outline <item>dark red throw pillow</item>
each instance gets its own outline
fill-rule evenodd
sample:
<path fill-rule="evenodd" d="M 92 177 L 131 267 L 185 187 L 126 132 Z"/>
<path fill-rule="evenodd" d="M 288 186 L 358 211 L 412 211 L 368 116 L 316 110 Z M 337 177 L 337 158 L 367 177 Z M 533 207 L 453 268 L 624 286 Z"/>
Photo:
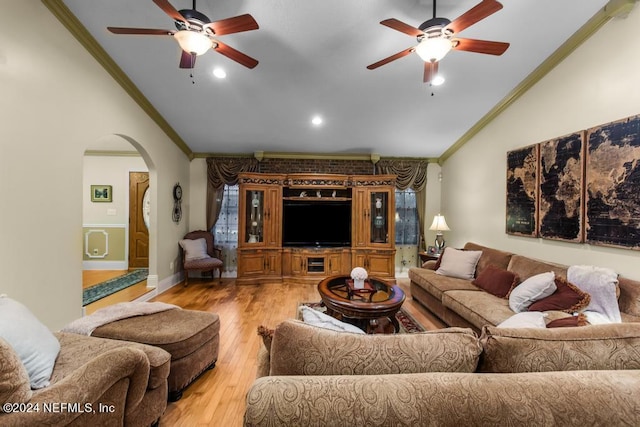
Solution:
<path fill-rule="evenodd" d="M 489 265 L 484 269 L 472 283 L 482 289 L 491 294 L 501 298 L 507 298 L 512 289 L 519 283 L 519 279 L 518 275 L 510 271 L 499 268 L 494 265 Z"/>
<path fill-rule="evenodd" d="M 535 302 L 529 307 L 528 311 L 541 311 L 556 310 L 571 313 L 578 312 L 585 309 L 590 304 L 590 295 L 569 282 L 564 277 L 556 276 L 555 281 L 557 289 L 552 295 Z"/>
<path fill-rule="evenodd" d="M 565 327 L 574 327 L 590 325 L 586 318 L 586 317 L 582 312 L 576 316 L 573 316 L 557 319 L 548 323 L 546 328 Z"/>

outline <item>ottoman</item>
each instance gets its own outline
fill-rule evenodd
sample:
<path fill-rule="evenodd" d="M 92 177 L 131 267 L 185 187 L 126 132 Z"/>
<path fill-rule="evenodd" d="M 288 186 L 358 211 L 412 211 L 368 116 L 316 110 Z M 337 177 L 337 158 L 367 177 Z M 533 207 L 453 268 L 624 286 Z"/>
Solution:
<path fill-rule="evenodd" d="M 220 323 L 218 314 L 201 311 L 178 309 L 172 309 L 156 313 L 132 317 L 112 322 L 97 328 L 93 331 L 92 336 L 140 343 L 159 347 L 171 354 L 170 370 L 168 380 L 168 395 L 169 401 L 178 401 L 182 396 L 183 390 L 201 374 L 206 370 L 214 367 L 218 356 Z"/>

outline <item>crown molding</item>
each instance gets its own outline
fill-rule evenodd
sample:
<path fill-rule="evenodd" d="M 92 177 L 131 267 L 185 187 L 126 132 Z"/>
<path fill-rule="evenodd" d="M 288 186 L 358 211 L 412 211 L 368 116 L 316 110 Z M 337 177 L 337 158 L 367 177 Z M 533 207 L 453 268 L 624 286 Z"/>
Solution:
<path fill-rule="evenodd" d="M 169 124 L 108 54 L 75 16 L 67 7 L 62 0 L 40 0 L 63 25 L 112 77 L 125 91 L 162 130 L 189 159 L 193 159 L 193 152 Z"/>
<path fill-rule="evenodd" d="M 438 163 L 438 158 L 410 157 L 396 157 L 382 156 L 376 153 L 366 154 L 324 153 L 307 153 L 285 152 L 273 152 L 257 151 L 251 154 L 208 153 L 194 153 L 194 158 L 223 157 L 249 158 L 253 157 L 260 161 L 267 159 L 283 159 L 306 160 L 314 160 L 369 161 L 375 164 L 381 160 L 415 160 L 426 161 L 429 163 Z"/>
<path fill-rule="evenodd" d="M 636 0 L 611 0 L 602 8 L 564 43 L 530 74 L 515 88 L 495 106 L 438 158 L 438 163 L 441 165 L 499 115 L 552 70 L 612 18 L 626 16 L 633 8 Z"/>

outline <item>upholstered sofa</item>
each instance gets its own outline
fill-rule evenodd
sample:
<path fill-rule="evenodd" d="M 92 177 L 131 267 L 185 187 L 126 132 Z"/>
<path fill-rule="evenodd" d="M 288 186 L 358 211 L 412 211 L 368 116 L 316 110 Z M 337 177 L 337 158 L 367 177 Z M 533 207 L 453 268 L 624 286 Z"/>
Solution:
<path fill-rule="evenodd" d="M 0 360 L 2 364 L 0 379 L 0 395 L 3 405 L 11 404 L 0 411 L 0 426 L 32 426 L 39 425 L 62 426 L 147 426 L 157 423 L 167 405 L 167 379 L 170 367 L 170 354 L 159 348 L 147 345 L 60 332 L 53 334 L 60 344 L 49 386 L 31 391 L 26 370 L 12 347 L 0 339 Z"/>
<path fill-rule="evenodd" d="M 409 273 L 411 294 L 414 300 L 419 302 L 449 326 L 469 327 L 478 332 L 486 325 L 497 325 L 516 314 L 510 308 L 508 299 L 498 297 L 481 289 L 473 284 L 473 280 L 447 276 L 435 273 L 436 261 L 427 261 L 422 268 L 410 268 Z M 477 263 L 475 277 L 479 276 L 484 270 L 491 266 L 515 273 L 521 282 L 537 274 L 553 271 L 557 276 L 566 278 L 568 266 L 534 259 L 524 256 L 468 242 L 464 247 L 464 251 L 481 251 L 482 253 Z M 618 301 L 622 322 L 640 322 L 640 282 L 619 276 L 619 297 Z M 572 315 L 566 312 L 554 310 L 546 312 L 548 321 Z"/>
<path fill-rule="evenodd" d="M 469 328 L 450 328 L 426 333 L 386 335 L 365 335 L 327 330 L 290 319 L 277 326 L 270 342 L 260 352 L 259 376 L 247 393 L 244 421 L 245 426 L 400 426 L 476 426 L 516 425 L 531 426 L 640 425 L 640 361 L 636 354 L 640 344 L 640 324 L 591 325 L 578 328 L 540 329 L 506 329 L 489 326 L 484 327 L 480 338 Z"/>

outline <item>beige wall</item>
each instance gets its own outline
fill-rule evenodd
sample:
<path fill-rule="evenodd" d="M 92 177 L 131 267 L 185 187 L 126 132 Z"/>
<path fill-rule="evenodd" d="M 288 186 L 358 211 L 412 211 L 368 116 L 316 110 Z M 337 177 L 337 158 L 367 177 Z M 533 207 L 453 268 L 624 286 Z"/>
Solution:
<path fill-rule="evenodd" d="M 443 164 L 442 210 L 452 231 L 448 233 L 450 245 L 460 246 L 469 240 L 542 259 L 569 264 L 589 264 L 612 267 L 624 275 L 639 279 L 640 273 L 637 267 L 640 252 L 635 251 L 512 236 L 505 234 L 505 207 L 506 153 L 511 150 L 640 113 L 640 11 L 637 6 L 626 19 L 613 19 L 460 150 Z"/>
<path fill-rule="evenodd" d="M 151 250 L 150 271 L 161 283 L 171 278 L 169 263 L 177 258 L 177 240 L 187 232 L 189 213 L 187 205 L 182 223 L 174 224 L 171 219 L 172 198 L 171 191 L 175 182 L 181 182 L 188 194 L 189 162 L 186 157 L 77 42 L 40 1 L 2 0 L 0 17 L 0 163 L 0 197 L 2 201 L 0 212 L 0 269 L 2 276 L 0 291 L 24 303 L 51 329 L 57 329 L 81 315 L 82 238 L 83 176 L 83 157 L 85 150 L 97 141 L 125 138 L 139 149 L 149 167 L 152 193 Z M 28 27 L 37 30 L 25 32 L 24 19 L 29 21 Z"/>

